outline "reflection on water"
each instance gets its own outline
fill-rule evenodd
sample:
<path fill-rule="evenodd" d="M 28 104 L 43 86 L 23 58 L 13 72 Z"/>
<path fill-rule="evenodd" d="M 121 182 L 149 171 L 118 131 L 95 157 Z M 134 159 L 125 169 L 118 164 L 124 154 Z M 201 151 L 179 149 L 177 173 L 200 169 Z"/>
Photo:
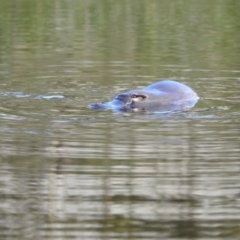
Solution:
<path fill-rule="evenodd" d="M 0 13 L 2 19 L 0 26 L 0 87 L 0 239 L 67 239 L 71 238 L 86 239 L 183 239 L 240 238 L 240 233 L 240 177 L 239 78 L 239 4 L 234 2 L 216 1 L 191 2 L 187 1 L 169 2 L 146 0 L 126 2 L 92 1 L 44 1 L 32 3 L 23 0 L 15 2 L 0 2 Z M 89 103 L 112 99 L 117 94 L 131 89 L 140 88 L 165 78 L 178 80 L 192 87 L 201 98 L 191 111 L 158 113 L 146 112 L 130 113 L 98 112 L 86 108 Z"/>
<path fill-rule="evenodd" d="M 239 193 L 239 140 L 238 123 L 229 124 L 227 119 L 209 118 L 188 118 L 188 114 L 166 117 L 142 115 L 115 116 L 109 112 L 104 114 L 87 119 L 70 117 L 71 121 L 59 120 L 65 116 L 58 115 L 59 121 L 45 121 L 45 126 L 33 121 L 13 120 L 9 123 L 5 122 L 1 129 L 5 141 L 1 140 L 1 190 L 2 236 L 16 236 L 19 230 L 23 236 L 30 235 L 57 238 L 81 237 L 92 238 L 150 238 L 157 239 L 161 236 L 170 237 L 188 237 L 239 236 Z M 21 122 L 14 125 L 13 121 Z"/>

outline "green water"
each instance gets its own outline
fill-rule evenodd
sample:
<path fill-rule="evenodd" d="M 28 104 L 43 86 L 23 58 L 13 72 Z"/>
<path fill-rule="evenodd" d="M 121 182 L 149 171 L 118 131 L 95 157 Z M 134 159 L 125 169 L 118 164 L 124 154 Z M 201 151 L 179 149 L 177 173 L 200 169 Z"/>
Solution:
<path fill-rule="evenodd" d="M 238 239 L 240 235 L 240 124 L 240 56 L 240 3 L 236 1 L 197 1 L 183 0 L 179 1 L 135 0 L 130 1 L 92 0 L 86 1 L 68 0 L 36 1 L 28 0 L 0 1 L 0 194 L 0 239 L 195 239 Z M 191 111 L 174 113 L 121 113 L 94 111 L 87 107 L 90 103 L 111 100 L 117 93 L 146 86 L 161 79 L 173 79 L 191 86 L 201 98 Z"/>

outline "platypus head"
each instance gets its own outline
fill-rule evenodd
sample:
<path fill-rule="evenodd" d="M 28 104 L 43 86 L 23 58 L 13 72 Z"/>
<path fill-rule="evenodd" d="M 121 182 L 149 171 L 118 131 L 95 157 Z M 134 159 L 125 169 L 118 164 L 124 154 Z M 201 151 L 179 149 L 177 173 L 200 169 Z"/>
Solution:
<path fill-rule="evenodd" d="M 141 105 L 147 97 L 146 95 L 138 93 L 138 92 L 135 93 L 132 91 L 129 92 L 117 95 L 112 101 L 108 102 L 103 102 L 99 103 L 91 104 L 88 106 L 92 109 L 100 110 L 104 110 L 113 109 L 119 111 L 127 111 L 136 108 L 139 104 Z"/>

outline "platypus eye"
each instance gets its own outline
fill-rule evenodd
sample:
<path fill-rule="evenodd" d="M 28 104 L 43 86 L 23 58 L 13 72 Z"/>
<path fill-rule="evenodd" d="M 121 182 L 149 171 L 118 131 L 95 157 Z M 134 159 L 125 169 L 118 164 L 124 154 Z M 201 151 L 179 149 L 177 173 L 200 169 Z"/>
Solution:
<path fill-rule="evenodd" d="M 142 100 L 146 98 L 147 96 L 140 94 L 134 94 L 130 96 L 132 97 L 130 98 L 134 99 L 138 99 Z"/>

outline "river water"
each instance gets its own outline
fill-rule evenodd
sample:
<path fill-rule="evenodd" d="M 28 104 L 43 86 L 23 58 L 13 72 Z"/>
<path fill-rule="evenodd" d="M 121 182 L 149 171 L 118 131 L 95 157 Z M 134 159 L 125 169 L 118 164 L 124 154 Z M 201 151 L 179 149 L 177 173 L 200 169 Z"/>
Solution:
<path fill-rule="evenodd" d="M 62 0 L 42 1 L 19 0 L 15 1 L 0 1 L 0 203 L 0 239 L 185 239 L 240 239 L 240 34 L 240 5 L 238 1 L 164 1 L 144 0 L 122 1 L 66 1 Z M 161 79 L 173 79 L 189 85 L 199 94 L 200 100 L 193 109 L 183 112 L 158 112 L 118 113 L 110 111 L 93 111 L 87 107 L 90 103 L 111 100 L 117 93 L 146 86 Z"/>

